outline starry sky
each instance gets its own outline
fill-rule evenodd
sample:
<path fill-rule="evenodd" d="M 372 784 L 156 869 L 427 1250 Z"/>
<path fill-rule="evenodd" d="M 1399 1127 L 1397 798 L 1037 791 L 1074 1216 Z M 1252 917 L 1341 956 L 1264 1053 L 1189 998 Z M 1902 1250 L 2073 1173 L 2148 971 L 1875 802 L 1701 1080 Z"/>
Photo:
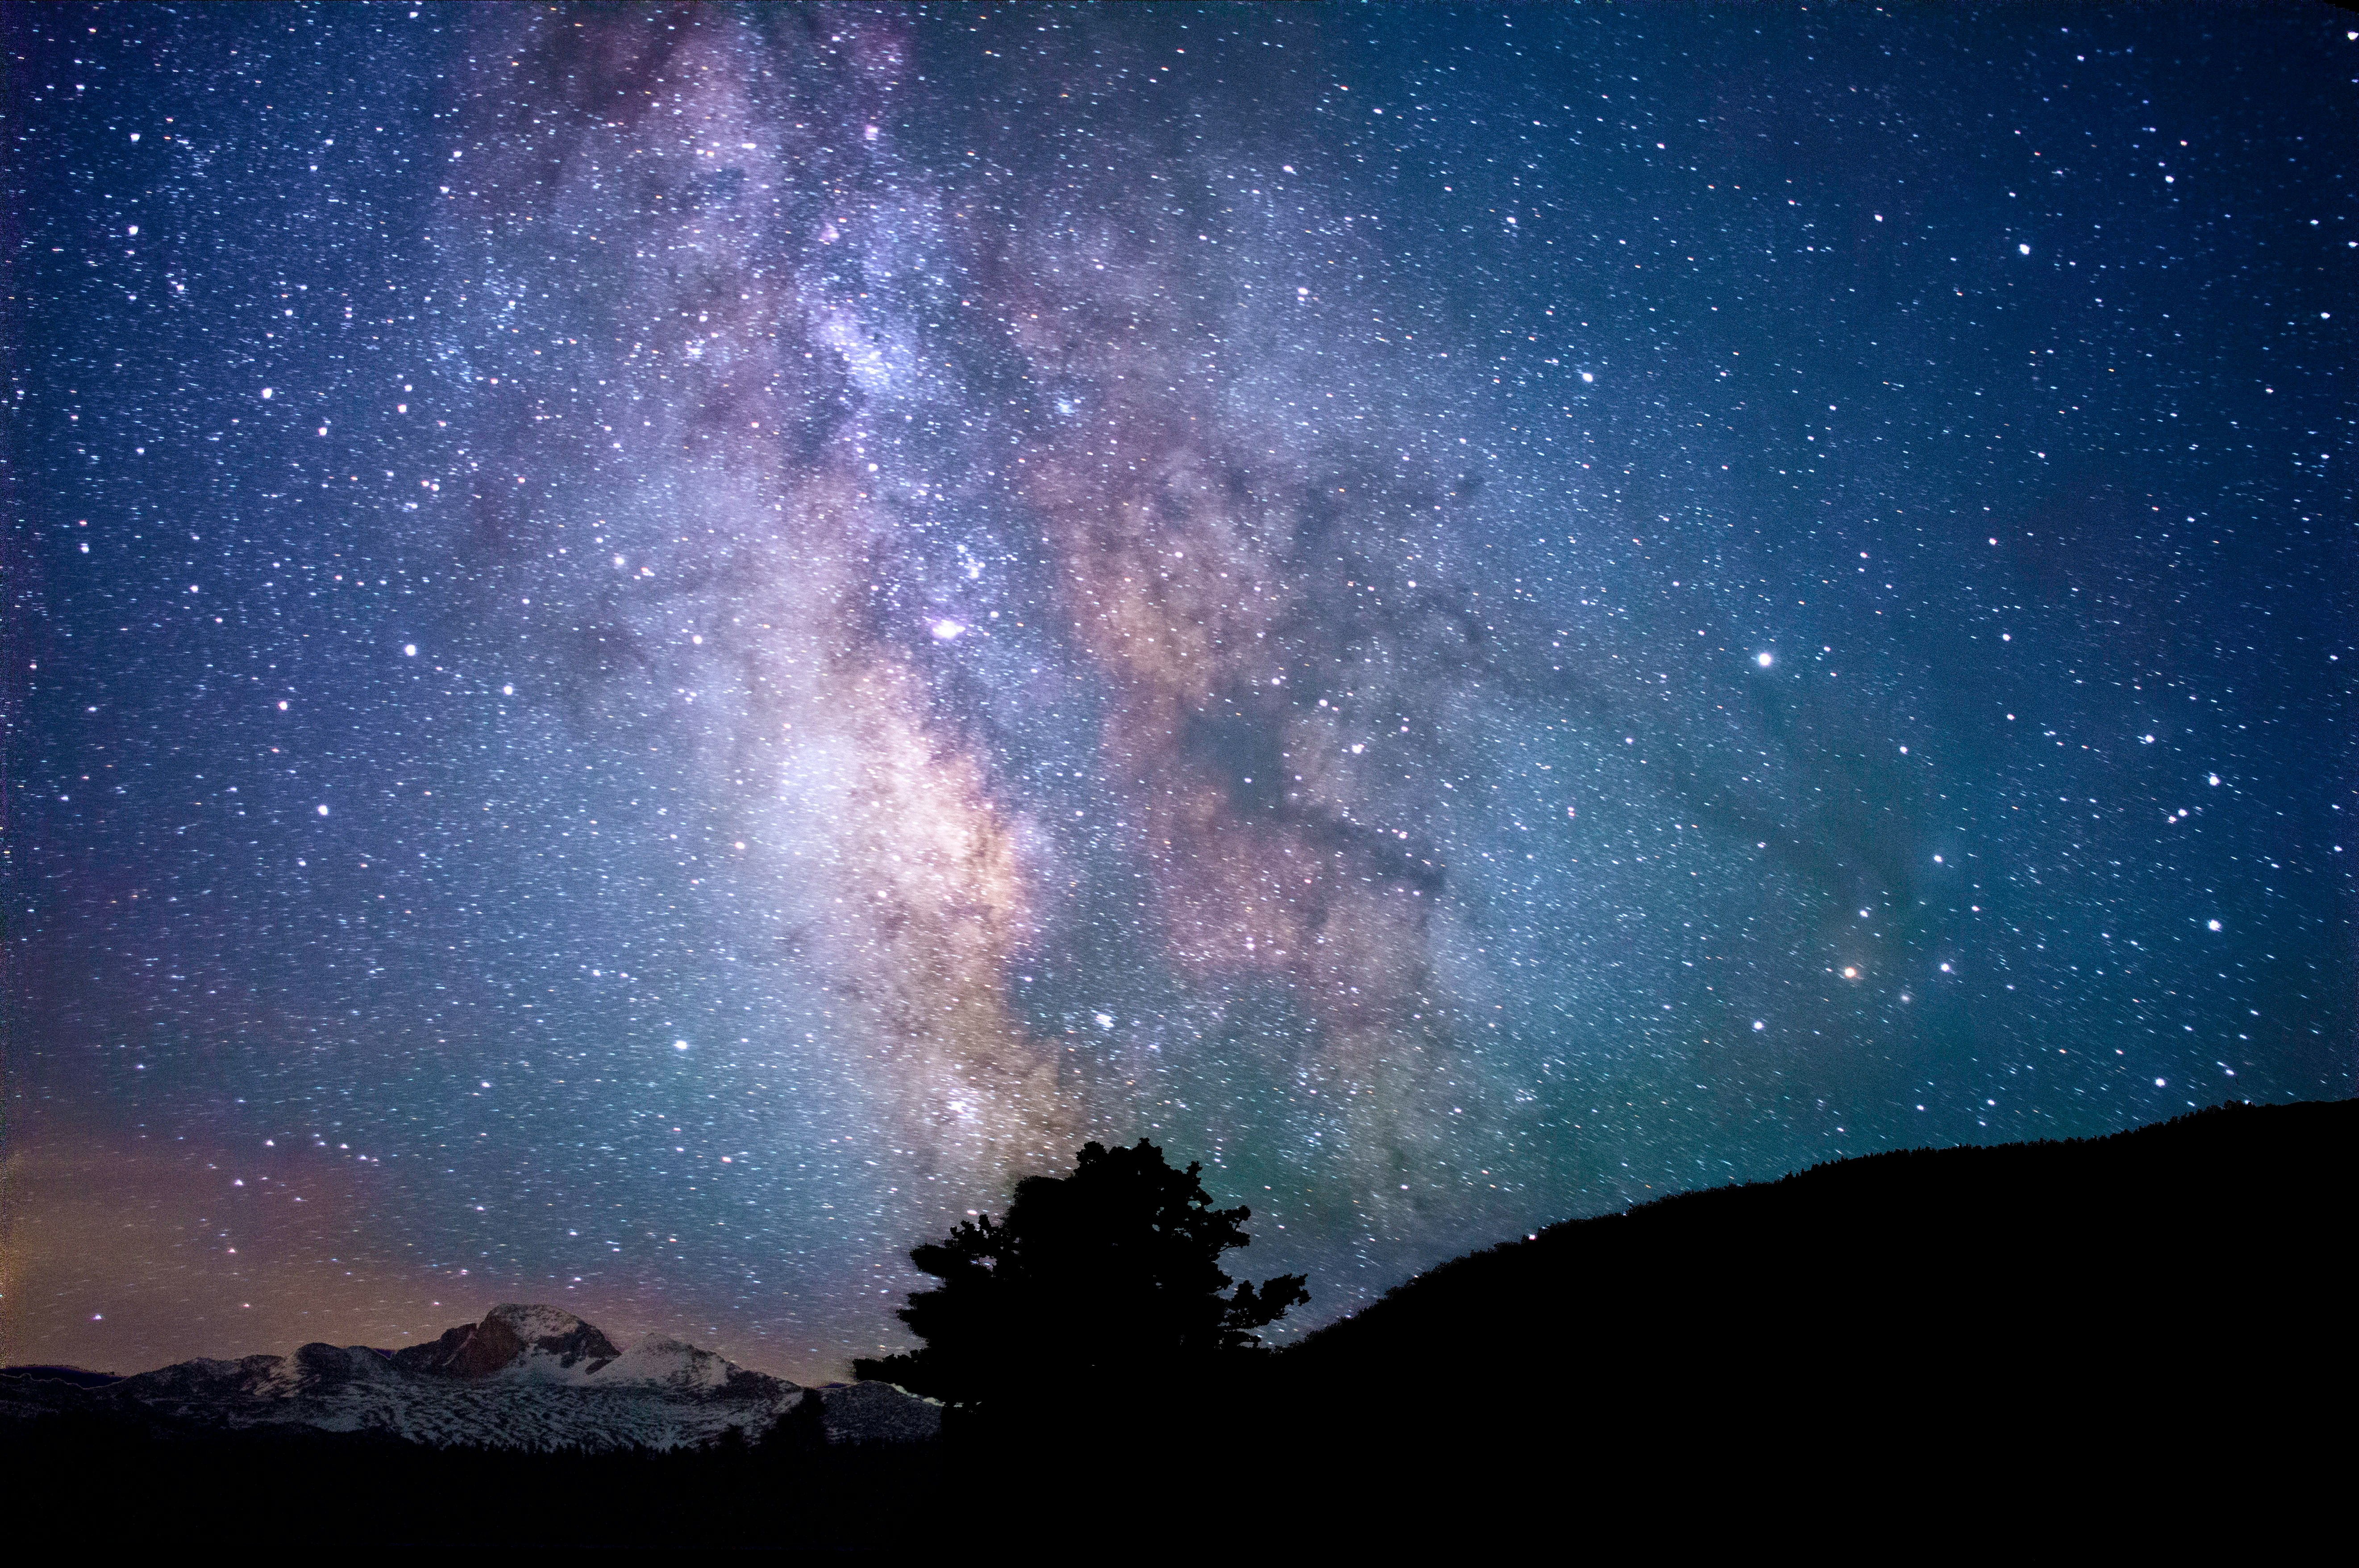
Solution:
<path fill-rule="evenodd" d="M 135 1370 L 187 1356 L 419 1339 L 506 1300 L 559 1301 L 618 1334 L 663 1329 L 801 1379 L 894 1345 L 908 1250 L 1093 1138 L 1151 1138 L 1255 1215 L 1241 1273 L 1308 1272 L 1316 1324 L 1440 1258 L 1560 1219 L 1881 1149 L 2107 1133 L 2217 1102 L 2349 1095 L 2354 1041 L 2353 673 L 2359 661 L 2350 431 L 2353 29 L 2325 8 L 1056 7 L 506 7 L 15 5 L 8 9 L 5 1167 L 0 1356 Z"/>

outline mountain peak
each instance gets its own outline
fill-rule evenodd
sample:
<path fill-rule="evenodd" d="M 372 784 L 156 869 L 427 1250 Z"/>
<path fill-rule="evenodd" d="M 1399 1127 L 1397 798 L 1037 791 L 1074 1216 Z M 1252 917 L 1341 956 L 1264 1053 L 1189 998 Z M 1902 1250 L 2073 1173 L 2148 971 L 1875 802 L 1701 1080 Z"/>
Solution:
<path fill-rule="evenodd" d="M 569 1372 L 578 1365 L 592 1372 L 621 1354 L 620 1349 L 600 1330 L 562 1309 L 544 1304 L 504 1303 L 494 1308 L 479 1323 L 454 1326 L 431 1344 L 407 1347 L 392 1357 L 403 1369 L 480 1379 L 507 1369 L 537 1364 Z"/>

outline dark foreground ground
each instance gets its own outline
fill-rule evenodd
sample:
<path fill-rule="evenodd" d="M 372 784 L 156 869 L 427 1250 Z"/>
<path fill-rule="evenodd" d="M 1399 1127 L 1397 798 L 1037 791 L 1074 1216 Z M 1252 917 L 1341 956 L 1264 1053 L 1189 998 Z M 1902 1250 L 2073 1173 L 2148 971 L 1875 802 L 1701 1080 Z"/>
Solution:
<path fill-rule="evenodd" d="M 1773 1183 L 1687 1194 L 1462 1258 L 1406 1284 L 1375 1306 L 1225 1380 L 1117 1397 L 1075 1389 L 1017 1427 L 951 1423 L 942 1443 L 915 1448 L 789 1445 L 679 1454 L 547 1455 L 427 1451 L 383 1440 L 316 1435 L 224 1437 L 52 1415 L 0 1434 L 12 1531 L 20 1541 L 62 1530 L 97 1546 L 223 1543 L 337 1552 L 402 1543 L 869 1553 L 932 1558 L 1085 1552 L 1121 1559 L 1424 1552 L 1538 1542 L 1552 1554 L 1752 1541 L 1874 1552 L 2206 1540 L 2251 1545 L 2343 1512 L 2353 1415 L 2351 1266 L 2359 1102 L 2219 1109 L 2100 1141 L 1889 1154 L 1826 1166 Z"/>

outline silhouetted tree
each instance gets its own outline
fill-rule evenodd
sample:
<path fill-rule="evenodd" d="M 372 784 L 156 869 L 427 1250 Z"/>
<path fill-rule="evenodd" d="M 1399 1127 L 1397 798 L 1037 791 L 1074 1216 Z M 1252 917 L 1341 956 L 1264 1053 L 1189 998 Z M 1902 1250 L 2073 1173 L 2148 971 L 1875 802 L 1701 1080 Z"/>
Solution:
<path fill-rule="evenodd" d="M 1085 1145 L 1070 1177 L 1027 1177 L 1016 1184 L 1004 1222 L 984 1215 L 909 1254 L 916 1266 L 942 1283 L 912 1295 L 897 1315 L 926 1343 L 917 1352 L 854 1362 L 859 1377 L 886 1379 L 963 1409 L 1010 1409 L 1049 1388 L 1067 1399 L 1114 1387 L 1143 1391 L 1235 1362 L 1259 1345 L 1258 1332 L 1309 1298 L 1302 1276 L 1280 1276 L 1221 1295 L 1233 1282 L 1219 1266 L 1222 1252 L 1248 1246 L 1248 1208 L 1215 1210 L 1199 1181 L 1200 1164 L 1175 1171 L 1145 1138 L 1130 1149 Z"/>
<path fill-rule="evenodd" d="M 818 1388 L 805 1388 L 797 1404 L 776 1419 L 761 1444 L 765 1454 L 800 1454 L 822 1451 L 826 1445 L 823 1395 Z"/>

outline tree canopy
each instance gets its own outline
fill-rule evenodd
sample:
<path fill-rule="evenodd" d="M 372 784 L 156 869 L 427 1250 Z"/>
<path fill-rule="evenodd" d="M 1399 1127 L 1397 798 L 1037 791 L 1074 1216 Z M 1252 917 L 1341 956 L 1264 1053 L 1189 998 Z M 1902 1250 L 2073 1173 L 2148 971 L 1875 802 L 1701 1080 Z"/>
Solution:
<path fill-rule="evenodd" d="M 985 1214 L 958 1225 L 947 1238 L 913 1248 L 911 1261 L 941 1284 L 912 1294 L 897 1314 L 925 1344 L 915 1352 L 854 1362 L 858 1376 L 888 1380 L 955 1406 L 981 1407 L 1020 1402 L 1027 1387 L 1152 1383 L 1234 1359 L 1259 1346 L 1258 1332 L 1309 1298 L 1302 1276 L 1275 1276 L 1260 1287 L 1234 1281 L 1219 1267 L 1223 1252 L 1249 1246 L 1247 1207 L 1214 1210 L 1200 1181 L 1200 1164 L 1178 1171 L 1143 1138 L 1130 1149 L 1085 1145 L 1070 1177 L 1033 1176 L 1018 1181 L 1003 1222 Z"/>

